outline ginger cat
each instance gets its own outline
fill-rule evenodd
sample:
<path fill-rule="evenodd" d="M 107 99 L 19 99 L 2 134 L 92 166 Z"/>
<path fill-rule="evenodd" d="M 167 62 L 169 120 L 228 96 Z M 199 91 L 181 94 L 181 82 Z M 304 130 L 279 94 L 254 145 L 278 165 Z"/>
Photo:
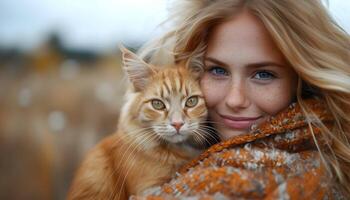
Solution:
<path fill-rule="evenodd" d="M 128 199 L 130 195 L 140 195 L 148 188 L 160 185 L 170 179 L 179 167 L 199 154 L 208 143 L 210 138 L 214 139 L 214 136 L 210 135 L 210 127 L 206 126 L 207 111 L 203 97 L 199 86 L 198 73 L 181 65 L 169 67 L 158 68 L 148 64 L 126 49 L 122 48 L 124 68 L 132 86 L 126 97 L 127 101 L 123 106 L 117 132 L 101 141 L 87 156 L 74 179 L 68 195 L 68 199 Z"/>

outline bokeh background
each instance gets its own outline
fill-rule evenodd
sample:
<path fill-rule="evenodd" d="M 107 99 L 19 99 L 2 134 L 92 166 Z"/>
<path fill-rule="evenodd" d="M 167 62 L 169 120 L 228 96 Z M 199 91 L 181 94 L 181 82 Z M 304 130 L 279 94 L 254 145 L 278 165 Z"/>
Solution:
<path fill-rule="evenodd" d="M 64 199 L 76 168 L 88 150 L 103 137 L 115 131 L 126 83 L 121 67 L 120 53 L 117 46 L 121 43 L 135 51 L 145 42 L 164 32 L 168 28 L 159 25 L 166 17 L 172 1 L 160 0 L 0 0 L 0 199 Z M 350 33 L 350 0 L 329 0 L 327 5 L 334 17 L 346 31 Z"/>

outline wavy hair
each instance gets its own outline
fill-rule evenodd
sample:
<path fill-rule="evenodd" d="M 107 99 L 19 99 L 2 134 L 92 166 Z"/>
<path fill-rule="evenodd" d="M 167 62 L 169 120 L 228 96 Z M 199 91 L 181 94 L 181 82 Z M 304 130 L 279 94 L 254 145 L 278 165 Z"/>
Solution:
<path fill-rule="evenodd" d="M 177 2 L 168 20 L 174 28 L 159 38 L 144 46 L 139 54 L 153 64 L 168 64 L 172 62 L 184 62 L 201 70 L 203 66 L 202 58 L 205 52 L 208 36 L 215 26 L 227 20 L 244 9 L 248 10 L 260 19 L 272 37 L 274 41 L 288 62 L 292 66 L 299 76 L 297 92 L 297 101 L 301 106 L 312 130 L 312 124 L 322 130 L 323 137 L 331 141 L 326 148 L 318 148 L 324 164 L 335 181 L 346 196 L 350 197 L 350 142 L 350 37 L 331 17 L 320 0 L 305 0 L 301 1 L 289 0 L 183 0 Z M 315 117 L 303 101 L 307 95 L 315 96 L 323 100 L 335 121 L 334 126 L 329 130 L 320 120 L 314 121 Z"/>

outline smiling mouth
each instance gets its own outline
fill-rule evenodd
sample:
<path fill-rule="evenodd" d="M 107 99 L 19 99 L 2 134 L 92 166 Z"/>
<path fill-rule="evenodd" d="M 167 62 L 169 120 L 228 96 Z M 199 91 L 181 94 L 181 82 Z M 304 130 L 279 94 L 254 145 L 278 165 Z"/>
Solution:
<path fill-rule="evenodd" d="M 252 125 L 256 123 L 257 120 L 261 118 L 261 116 L 257 117 L 235 117 L 223 115 L 219 115 L 221 118 L 224 125 L 231 128 L 236 129 L 249 129 Z"/>

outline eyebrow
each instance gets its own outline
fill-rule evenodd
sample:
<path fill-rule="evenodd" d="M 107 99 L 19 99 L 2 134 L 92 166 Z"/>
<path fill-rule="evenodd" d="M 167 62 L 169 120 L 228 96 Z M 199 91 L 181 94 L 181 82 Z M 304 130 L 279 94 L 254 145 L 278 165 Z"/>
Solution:
<path fill-rule="evenodd" d="M 251 63 L 247 64 L 246 66 L 250 68 L 258 68 L 268 66 L 275 66 L 280 67 L 284 67 L 286 66 L 275 62 L 269 61 L 261 61 L 263 62 Z M 204 59 L 205 61 L 209 61 L 219 65 L 222 66 L 226 67 L 229 65 L 221 61 L 211 57 L 205 57 Z"/>
<path fill-rule="evenodd" d="M 205 59 L 203 60 L 212 62 L 221 66 L 223 66 L 227 67 L 228 65 L 225 63 L 218 60 L 214 58 L 208 57 L 203 58 Z"/>

